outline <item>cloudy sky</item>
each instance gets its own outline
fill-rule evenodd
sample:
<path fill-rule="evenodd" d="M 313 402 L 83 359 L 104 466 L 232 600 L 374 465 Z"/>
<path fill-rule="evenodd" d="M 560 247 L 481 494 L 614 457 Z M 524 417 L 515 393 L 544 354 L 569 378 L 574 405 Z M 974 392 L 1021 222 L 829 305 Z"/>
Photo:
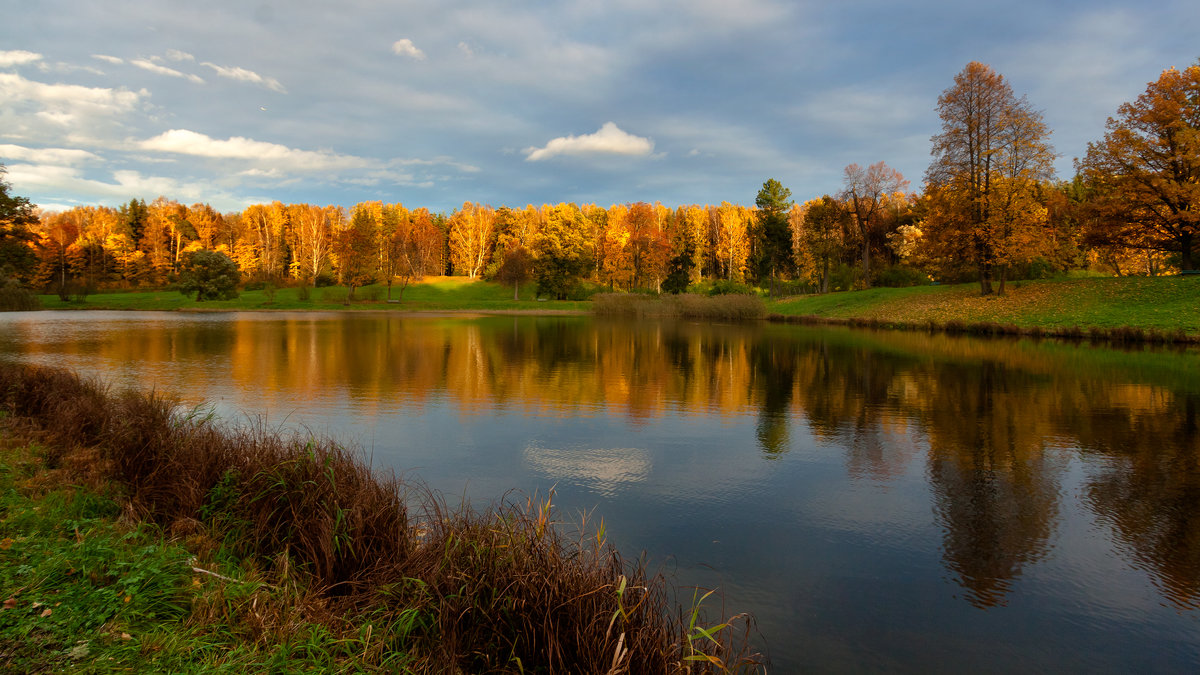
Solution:
<path fill-rule="evenodd" d="M 467 200 L 498 206 L 551 203 L 751 203 L 764 180 L 776 177 L 801 200 L 839 189 L 844 166 L 886 161 L 919 186 L 929 161 L 929 137 L 938 131 L 936 98 L 971 59 L 990 64 L 1046 115 L 1063 178 L 1120 103 L 1135 98 L 1165 67 L 1191 65 L 1200 55 L 1200 8 L 1194 0 L 1025 2 L 818 2 L 770 0 L 633 0 L 373 2 L 362 0 L 210 2 L 41 0 L 8 6 L 0 30 L 0 157 L 14 191 L 51 210 L 165 196 L 187 203 L 205 201 L 224 211 L 268 200 L 348 205 L 372 199 L 449 211 Z"/>

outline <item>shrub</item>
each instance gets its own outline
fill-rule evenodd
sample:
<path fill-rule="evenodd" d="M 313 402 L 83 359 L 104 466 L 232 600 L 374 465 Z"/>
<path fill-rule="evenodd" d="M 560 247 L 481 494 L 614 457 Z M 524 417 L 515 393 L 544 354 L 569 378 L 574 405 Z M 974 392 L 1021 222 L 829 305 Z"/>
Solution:
<path fill-rule="evenodd" d="M 926 284 L 929 280 L 928 275 L 918 269 L 902 265 L 891 265 L 878 270 L 875 274 L 875 285 L 886 287 L 908 287 Z"/>
<path fill-rule="evenodd" d="M 215 251 L 198 250 L 184 254 L 181 263 L 181 271 L 178 286 L 180 291 L 189 298 L 195 292 L 197 301 L 210 300 L 226 300 L 238 298 L 237 285 L 240 280 L 237 264 L 225 254 Z"/>
<path fill-rule="evenodd" d="M 755 295 L 735 295 L 705 296 L 693 294 L 666 295 L 659 298 L 636 294 L 604 293 L 593 296 L 593 312 L 598 315 L 638 318 L 643 317 L 669 317 L 724 320 L 738 320 L 759 319 L 766 316 L 766 306 L 762 299 Z"/>
<path fill-rule="evenodd" d="M 29 290 L 20 286 L 16 280 L 9 278 L 0 279 L 0 311 L 28 311 L 40 309 L 40 301 L 36 294 Z"/>

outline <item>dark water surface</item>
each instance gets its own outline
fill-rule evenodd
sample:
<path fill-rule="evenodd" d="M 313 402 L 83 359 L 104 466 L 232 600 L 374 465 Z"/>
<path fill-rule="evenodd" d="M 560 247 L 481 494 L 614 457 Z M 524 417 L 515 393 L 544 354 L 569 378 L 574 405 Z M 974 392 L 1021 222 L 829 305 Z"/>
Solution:
<path fill-rule="evenodd" d="M 708 325 L 539 317 L 407 318 L 329 314 L 0 313 L 0 358 L 66 367 L 122 385 L 167 390 L 191 402 L 208 401 L 224 419 L 264 416 L 267 424 L 331 433 L 365 448 L 375 463 L 411 473 L 438 490 L 486 503 L 512 490 L 545 492 L 553 486 L 563 519 L 588 508 L 618 547 L 634 557 L 642 549 L 680 585 L 720 586 L 727 612 L 751 611 L 777 671 L 1197 671 L 1200 663 L 1200 354 L 1162 349 L 1122 351 L 1084 345 L 767 325 Z"/>

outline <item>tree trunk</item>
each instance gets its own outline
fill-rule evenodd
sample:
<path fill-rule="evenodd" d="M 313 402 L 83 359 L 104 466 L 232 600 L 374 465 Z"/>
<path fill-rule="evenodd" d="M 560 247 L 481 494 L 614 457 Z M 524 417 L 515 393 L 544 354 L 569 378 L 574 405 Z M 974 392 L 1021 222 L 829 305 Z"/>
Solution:
<path fill-rule="evenodd" d="M 1192 258 L 1192 245 L 1193 237 L 1192 233 L 1183 233 L 1180 238 L 1181 248 L 1181 270 L 1196 270 Z"/>
<path fill-rule="evenodd" d="M 864 228 L 862 233 L 864 238 L 862 260 L 862 270 L 863 288 L 870 288 L 871 286 L 869 267 L 869 242 L 867 230 Z"/>
<path fill-rule="evenodd" d="M 514 288 L 513 301 L 519 301 L 519 291 L 520 281 L 514 283 Z"/>

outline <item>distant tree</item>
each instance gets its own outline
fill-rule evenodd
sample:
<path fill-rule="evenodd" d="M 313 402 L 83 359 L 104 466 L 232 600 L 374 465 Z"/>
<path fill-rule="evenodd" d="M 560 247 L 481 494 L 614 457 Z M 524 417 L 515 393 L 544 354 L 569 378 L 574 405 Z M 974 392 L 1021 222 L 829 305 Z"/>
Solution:
<path fill-rule="evenodd" d="M 943 131 L 932 138 L 934 159 L 926 173 L 927 194 L 934 198 L 934 205 L 925 221 L 925 243 L 946 247 L 969 256 L 978 273 L 982 295 L 993 293 L 992 281 L 995 273 L 1000 272 L 1000 291 L 1004 289 L 1004 272 L 1013 257 L 1015 243 L 1039 241 L 1036 235 L 1028 231 L 1040 224 L 1031 218 L 1030 195 L 1053 176 L 1053 151 L 1047 140 L 1049 133 L 1039 112 L 1033 110 L 1024 97 L 1018 99 L 1002 76 L 983 63 L 971 62 L 954 79 L 954 85 L 944 91 L 937 101 Z"/>
<path fill-rule="evenodd" d="M 534 237 L 534 277 L 537 282 L 539 295 L 546 294 L 558 299 L 565 299 L 579 284 L 582 276 L 589 268 L 591 263 L 587 243 L 582 235 L 582 212 L 573 204 L 563 203 L 548 209 L 541 229 Z"/>
<path fill-rule="evenodd" d="M 28 282 L 38 262 L 32 246 L 37 237 L 30 229 L 39 222 L 35 209 L 27 198 L 10 194 L 10 184 L 3 179 L 7 169 L 0 163 L 0 268 L 6 268 L 12 276 Z"/>
<path fill-rule="evenodd" d="M 760 281 L 767 278 L 775 279 L 777 275 L 789 271 L 792 255 L 792 245 L 788 222 L 788 213 L 792 206 L 791 191 L 783 186 L 778 180 L 772 178 L 765 182 L 757 195 L 755 203 L 758 210 L 757 236 L 758 240 L 758 263 L 756 272 Z"/>
<path fill-rule="evenodd" d="M 346 304 L 354 299 L 355 288 L 374 282 L 377 263 L 377 243 L 376 239 L 377 229 L 370 204 L 360 204 L 355 207 L 348 226 L 337 233 L 334 248 L 342 281 L 348 288 Z"/>
<path fill-rule="evenodd" d="M 872 234 L 876 227 L 888 197 L 907 188 L 909 183 L 900 172 L 887 166 L 885 162 L 881 161 L 864 169 L 855 163 L 844 168 L 844 187 L 841 197 L 845 203 L 861 237 L 862 253 L 862 282 L 865 287 L 870 287 L 870 254 Z"/>
<path fill-rule="evenodd" d="M 829 293 L 831 269 L 834 262 L 840 259 L 843 249 L 843 233 L 849 215 L 841 202 L 828 195 L 818 199 L 807 202 L 802 210 L 794 212 L 796 249 L 798 261 L 802 269 L 808 270 L 820 293 Z"/>
<path fill-rule="evenodd" d="M 532 258 L 527 249 L 520 245 L 516 245 L 506 251 L 495 276 L 496 280 L 504 284 L 512 284 L 514 288 L 513 301 L 519 300 L 519 289 L 521 284 L 529 281 L 532 277 Z"/>
<path fill-rule="evenodd" d="M 1200 66 L 1200 62 L 1181 71 L 1169 67 L 1132 103 L 1125 103 L 1118 108 L 1117 118 L 1108 118 L 1104 140 L 1088 144 L 1087 155 L 1078 167 L 1094 194 L 1089 202 L 1095 238 L 1133 248 L 1179 252 L 1181 269 L 1196 270 L 1195 248 L 1200 240 Z"/>
<path fill-rule="evenodd" d="M 494 228 L 496 219 L 496 212 L 487 206 L 466 202 L 449 219 L 449 249 L 455 271 L 474 279 L 481 274 L 489 258 L 491 246 L 495 240 Z"/>
<path fill-rule="evenodd" d="M 240 280 L 237 264 L 223 253 L 205 250 L 185 252 L 181 258 L 181 268 L 178 286 L 180 291 L 189 298 L 195 292 L 197 302 L 208 300 L 226 300 L 238 297 L 237 286 Z"/>

